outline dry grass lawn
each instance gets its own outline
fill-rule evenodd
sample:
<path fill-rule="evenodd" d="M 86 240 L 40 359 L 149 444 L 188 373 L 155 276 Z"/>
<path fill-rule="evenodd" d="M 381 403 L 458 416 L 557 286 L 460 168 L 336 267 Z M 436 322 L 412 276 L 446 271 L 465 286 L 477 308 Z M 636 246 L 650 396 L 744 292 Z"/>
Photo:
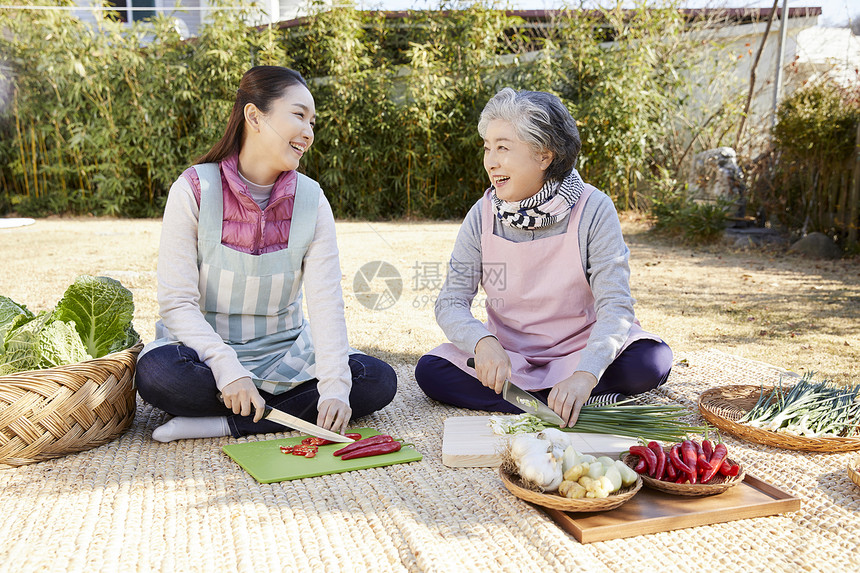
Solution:
<path fill-rule="evenodd" d="M 637 300 L 637 316 L 645 328 L 663 336 L 677 352 L 711 348 L 803 373 L 810 370 L 842 382 L 860 383 L 860 260 L 817 261 L 776 251 L 732 250 L 725 247 L 690 248 L 654 238 L 643 223 L 627 219 L 622 223 L 631 252 L 632 290 Z M 352 346 L 389 360 L 414 364 L 419 356 L 445 339 L 434 321 L 432 304 L 459 226 L 454 222 L 375 222 L 339 221 L 338 230 L 348 326 Z M 78 274 L 111 275 L 133 291 L 136 305 L 135 325 L 146 342 L 152 339 L 157 315 L 155 271 L 160 227 L 160 220 L 123 220 L 96 218 L 46 218 L 26 227 L 0 230 L 0 258 L 4 267 L 0 279 L 0 292 L 36 311 L 52 307 Z M 396 267 L 402 279 L 402 292 L 396 304 L 384 310 L 369 310 L 354 296 L 353 279 L 363 264 L 383 260 Z"/>

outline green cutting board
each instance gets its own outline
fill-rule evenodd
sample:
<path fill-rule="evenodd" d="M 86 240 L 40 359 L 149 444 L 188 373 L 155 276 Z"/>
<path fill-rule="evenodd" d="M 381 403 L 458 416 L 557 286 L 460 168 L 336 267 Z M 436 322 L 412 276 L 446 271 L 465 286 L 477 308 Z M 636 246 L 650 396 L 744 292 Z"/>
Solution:
<path fill-rule="evenodd" d="M 292 480 L 409 462 L 420 461 L 423 456 L 409 445 L 396 452 L 363 458 L 344 460 L 332 454 L 347 444 L 333 444 L 320 446 L 316 456 L 311 458 L 282 453 L 279 447 L 299 444 L 306 436 L 223 445 L 222 450 L 260 483 L 269 483 Z M 380 434 L 377 430 L 369 428 L 349 429 L 349 432 L 358 433 L 364 438 Z"/>

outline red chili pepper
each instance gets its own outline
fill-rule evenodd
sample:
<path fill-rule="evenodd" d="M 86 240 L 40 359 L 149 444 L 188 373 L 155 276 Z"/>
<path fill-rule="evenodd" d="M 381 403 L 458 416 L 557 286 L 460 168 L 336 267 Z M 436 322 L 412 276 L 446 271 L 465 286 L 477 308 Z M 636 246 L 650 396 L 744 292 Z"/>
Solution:
<path fill-rule="evenodd" d="M 681 460 L 680 457 L 681 444 L 674 444 L 670 450 L 670 460 L 671 462 L 679 473 L 687 474 L 688 475 L 694 471 Z"/>
<path fill-rule="evenodd" d="M 665 471 L 666 461 L 666 455 L 662 446 L 655 441 L 648 442 L 648 448 L 656 455 L 656 465 L 654 474 L 651 476 L 657 479 L 662 479 Z"/>
<path fill-rule="evenodd" d="M 730 464 L 728 460 L 724 460 L 719 469 L 719 473 L 725 476 L 731 477 L 738 476 L 741 467 L 737 464 Z"/>
<path fill-rule="evenodd" d="M 646 446 L 637 445 L 629 448 L 630 453 L 646 460 L 648 475 L 653 476 L 655 472 L 657 464 L 657 458 L 654 452 Z"/>
<path fill-rule="evenodd" d="M 714 476 L 727 456 L 727 446 L 722 442 L 715 445 L 713 455 L 711 458 L 710 463 L 712 467 L 710 471 L 705 472 L 702 477 L 701 483 L 708 483 Z"/>
<path fill-rule="evenodd" d="M 389 442 L 378 443 L 343 454 L 340 459 L 344 460 L 373 456 L 395 452 L 401 450 L 401 442 L 393 441 Z"/>
<path fill-rule="evenodd" d="M 666 466 L 665 481 L 672 481 L 676 480 L 678 476 L 678 472 L 672 463 L 667 463 Z"/>
<path fill-rule="evenodd" d="M 702 448 L 706 458 L 709 463 L 713 453 L 714 444 L 708 439 L 704 439 L 702 443 Z"/>
<path fill-rule="evenodd" d="M 696 469 L 697 465 L 697 455 L 695 447 L 691 440 L 684 440 L 681 445 L 681 452 L 684 462 L 691 470 L 688 474 L 690 482 L 694 484 L 697 483 L 697 473 Z"/>
<path fill-rule="evenodd" d="M 369 446 L 382 443 L 392 442 L 395 440 L 389 435 L 377 435 L 354 442 L 334 452 L 334 456 L 339 456 L 353 451 L 359 449 Z"/>
<path fill-rule="evenodd" d="M 647 466 L 646 462 L 644 458 L 639 458 L 639 460 L 635 467 L 633 468 L 636 472 L 640 474 L 646 472 L 647 470 Z"/>
<path fill-rule="evenodd" d="M 691 441 L 696 449 L 697 458 L 696 459 L 696 463 L 697 473 L 701 476 L 706 472 L 712 469 L 712 467 L 709 462 L 710 458 L 705 455 L 703 446 L 694 440 Z"/>

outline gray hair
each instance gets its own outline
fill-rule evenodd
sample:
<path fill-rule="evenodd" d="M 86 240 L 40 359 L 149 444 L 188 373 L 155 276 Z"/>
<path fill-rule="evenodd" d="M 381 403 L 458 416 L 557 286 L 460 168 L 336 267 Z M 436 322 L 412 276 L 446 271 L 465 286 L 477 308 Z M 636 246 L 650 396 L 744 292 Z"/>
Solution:
<path fill-rule="evenodd" d="M 546 92 L 518 91 L 505 87 L 489 100 L 482 111 L 478 125 L 479 134 L 484 138 L 489 123 L 494 120 L 503 120 L 512 124 L 518 138 L 525 143 L 536 153 L 552 152 L 553 160 L 544 175 L 545 180 L 560 180 L 567 176 L 575 165 L 581 148 L 581 142 L 576 123 L 565 106 L 557 96 Z"/>

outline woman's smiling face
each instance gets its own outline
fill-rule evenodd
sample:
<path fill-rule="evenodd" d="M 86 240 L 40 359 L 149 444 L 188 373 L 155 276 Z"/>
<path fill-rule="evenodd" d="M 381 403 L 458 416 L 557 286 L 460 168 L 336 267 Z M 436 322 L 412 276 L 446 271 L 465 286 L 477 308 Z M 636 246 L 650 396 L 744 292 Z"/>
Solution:
<path fill-rule="evenodd" d="M 544 172 L 553 160 L 550 152 L 536 153 L 524 142 L 518 138 L 514 126 L 508 121 L 497 119 L 488 122 L 484 139 L 484 167 L 499 198 L 509 202 L 521 201 L 537 193 L 544 185 Z"/>
<path fill-rule="evenodd" d="M 280 172 L 297 169 L 301 158 L 313 142 L 314 138 L 315 111 L 314 100 L 308 89 L 301 85 L 294 85 L 287 89 L 283 96 L 272 102 L 269 112 L 261 117 L 263 124 L 262 132 L 268 131 L 264 143 L 265 147 L 270 150 Z"/>

